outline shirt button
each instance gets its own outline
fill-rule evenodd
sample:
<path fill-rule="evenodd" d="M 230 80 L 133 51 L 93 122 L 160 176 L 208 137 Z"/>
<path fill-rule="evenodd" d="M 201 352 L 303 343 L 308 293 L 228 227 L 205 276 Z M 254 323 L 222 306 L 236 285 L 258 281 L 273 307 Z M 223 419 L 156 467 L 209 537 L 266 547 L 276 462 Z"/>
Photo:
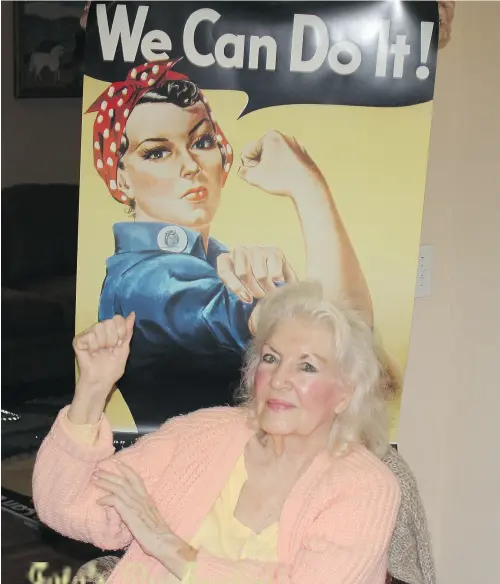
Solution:
<path fill-rule="evenodd" d="M 186 232 L 181 227 L 174 225 L 162 228 L 158 234 L 157 239 L 158 247 L 163 251 L 174 253 L 181 253 L 186 249 L 188 242 L 188 238 Z"/>

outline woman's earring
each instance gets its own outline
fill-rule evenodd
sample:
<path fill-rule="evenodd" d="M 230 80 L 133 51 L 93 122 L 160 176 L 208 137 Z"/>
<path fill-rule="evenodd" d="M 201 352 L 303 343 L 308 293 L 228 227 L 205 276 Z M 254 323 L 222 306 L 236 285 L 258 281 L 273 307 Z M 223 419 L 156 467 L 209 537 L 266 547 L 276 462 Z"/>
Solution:
<path fill-rule="evenodd" d="M 126 209 L 126 213 L 131 217 L 135 219 L 136 214 L 135 207 L 135 200 L 131 198 L 129 198 L 124 195 L 122 195 L 126 198 L 125 203 L 127 207 Z"/>

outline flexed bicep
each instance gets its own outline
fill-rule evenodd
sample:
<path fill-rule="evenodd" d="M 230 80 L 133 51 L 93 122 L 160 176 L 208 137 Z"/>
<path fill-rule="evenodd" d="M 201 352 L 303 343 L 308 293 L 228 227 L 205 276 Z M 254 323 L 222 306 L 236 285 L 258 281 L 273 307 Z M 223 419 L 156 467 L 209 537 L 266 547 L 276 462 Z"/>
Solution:
<path fill-rule="evenodd" d="M 262 138 L 247 145 L 241 152 L 240 178 L 270 194 L 288 197 L 293 201 L 300 222 L 306 250 L 307 264 L 307 278 L 321 282 L 327 295 L 334 299 L 341 297 L 348 300 L 352 306 L 359 309 L 366 317 L 367 322 L 372 326 L 373 322 L 373 313 L 370 293 L 347 230 L 336 206 L 333 193 L 321 171 L 305 148 L 292 136 L 274 130 L 265 134 Z"/>

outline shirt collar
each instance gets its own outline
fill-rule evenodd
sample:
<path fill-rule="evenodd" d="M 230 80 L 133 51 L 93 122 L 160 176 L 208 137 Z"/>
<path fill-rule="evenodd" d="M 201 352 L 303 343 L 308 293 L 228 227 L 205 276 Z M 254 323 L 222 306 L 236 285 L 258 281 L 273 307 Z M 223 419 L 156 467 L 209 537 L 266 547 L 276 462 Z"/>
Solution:
<path fill-rule="evenodd" d="M 130 252 L 155 251 L 169 253 L 194 255 L 212 263 L 220 253 L 228 250 L 213 238 L 209 238 L 208 252 L 205 253 L 201 236 L 198 232 L 185 227 L 169 223 L 153 222 L 121 222 L 114 224 L 113 229 L 115 241 L 115 254 Z"/>

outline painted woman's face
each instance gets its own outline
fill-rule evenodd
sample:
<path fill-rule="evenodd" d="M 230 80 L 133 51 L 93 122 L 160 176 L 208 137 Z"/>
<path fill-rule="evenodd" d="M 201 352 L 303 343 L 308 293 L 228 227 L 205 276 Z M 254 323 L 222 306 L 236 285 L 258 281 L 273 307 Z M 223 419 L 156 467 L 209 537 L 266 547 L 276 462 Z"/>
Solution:
<path fill-rule="evenodd" d="M 136 220 L 141 221 L 153 221 L 173 223 L 197 230 L 210 225 L 220 203 L 223 173 L 221 153 L 218 147 L 213 127 L 202 101 L 185 109 L 169 103 L 149 103 L 138 105 L 131 113 L 125 130 L 130 145 L 121 160 L 123 167 L 118 170 L 118 182 L 120 190 L 135 201 Z"/>

